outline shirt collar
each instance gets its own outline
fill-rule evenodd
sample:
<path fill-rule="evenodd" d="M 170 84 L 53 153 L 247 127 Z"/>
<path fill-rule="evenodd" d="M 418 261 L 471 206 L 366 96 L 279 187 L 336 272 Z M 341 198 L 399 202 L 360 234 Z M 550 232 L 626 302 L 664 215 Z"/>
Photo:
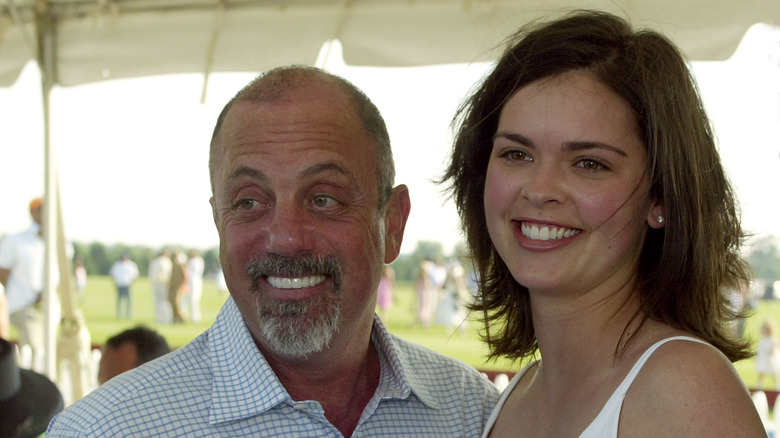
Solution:
<path fill-rule="evenodd" d="M 292 405 L 293 401 L 254 342 L 233 299 L 229 296 L 209 332 L 209 352 L 213 373 L 212 404 L 209 423 L 219 423 L 254 416 L 285 402 Z M 379 318 L 375 314 L 371 339 L 378 353 L 380 361 L 380 381 L 373 399 L 405 399 L 414 394 L 423 404 L 438 410 L 439 404 L 427 388 L 422 379 L 408 363 L 407 354 L 398 347 L 398 342 L 405 342 L 390 334 Z"/>
<path fill-rule="evenodd" d="M 425 384 L 423 376 L 419 375 L 413 367 L 409 365 L 409 359 L 406 351 L 399 348 L 399 343 L 404 342 L 390 333 L 375 314 L 371 339 L 379 355 L 381 367 L 381 373 L 380 382 L 376 394 L 383 399 L 404 399 L 413 394 L 424 404 L 434 409 L 440 408 L 440 404 L 430 391 Z"/>
<path fill-rule="evenodd" d="M 209 422 L 216 423 L 245 418 L 256 415 L 286 401 L 292 402 L 291 398 L 274 373 L 254 342 L 233 299 L 229 297 L 217 317 L 213 326 L 209 330 L 209 349 L 213 375 L 212 404 Z"/>

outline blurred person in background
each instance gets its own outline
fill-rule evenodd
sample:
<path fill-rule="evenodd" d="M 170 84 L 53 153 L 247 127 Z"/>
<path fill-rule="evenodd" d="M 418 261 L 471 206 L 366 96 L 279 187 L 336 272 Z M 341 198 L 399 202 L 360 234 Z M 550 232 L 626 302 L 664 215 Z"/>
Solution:
<path fill-rule="evenodd" d="M 172 351 L 164 337 L 157 332 L 147 327 L 140 326 L 123 331 L 109 338 L 103 348 L 98 373 L 98 381 L 101 385 L 116 376 L 168 353 Z"/>
<path fill-rule="evenodd" d="M 169 285 L 171 277 L 172 267 L 171 254 L 167 249 L 163 249 L 150 261 L 148 269 L 148 277 L 152 287 L 153 301 L 154 305 L 155 321 L 159 323 L 168 323 L 172 322 L 172 310 L 171 303 L 168 297 Z"/>
<path fill-rule="evenodd" d="M 203 279 L 205 267 L 204 259 L 197 250 L 192 250 L 188 252 L 187 271 L 187 289 L 184 301 L 184 306 L 188 313 L 192 322 L 198 323 L 202 320 L 201 311 L 201 302 L 203 287 Z"/>
<path fill-rule="evenodd" d="M 168 288 L 168 298 L 172 313 L 172 322 L 176 324 L 183 323 L 185 319 L 183 311 L 183 298 L 186 293 L 187 285 L 187 257 L 185 253 L 179 249 L 171 253 L 171 273 Z"/>
<path fill-rule="evenodd" d="M 29 205 L 29 211 L 33 222 L 28 229 L 17 234 L 9 235 L 0 240 L 0 283 L 4 285 L 10 323 L 14 325 L 18 334 L 18 346 L 29 347 L 32 355 L 32 368 L 42 372 L 44 349 L 44 322 L 41 310 L 41 301 L 44 284 L 44 259 L 45 245 L 41 228 L 43 209 L 43 198 L 34 198 Z M 52 300 L 58 308 L 59 300 Z"/>
<path fill-rule="evenodd" d="M 139 276 L 139 269 L 135 262 L 131 260 L 129 253 L 123 253 L 120 258 L 112 266 L 109 273 L 115 284 L 117 291 L 117 318 L 130 318 L 132 315 L 131 286 Z"/>
<path fill-rule="evenodd" d="M 77 294 L 78 298 L 82 298 L 84 294 L 87 284 L 87 278 L 88 276 L 85 264 L 84 258 L 81 254 L 75 256 L 74 270 L 74 274 Z"/>
<path fill-rule="evenodd" d="M 387 313 L 392 306 L 394 301 L 394 291 L 396 283 L 396 278 L 394 269 L 389 265 L 385 265 L 382 277 L 378 287 L 376 312 L 385 325 L 388 325 L 387 317 Z"/>
<path fill-rule="evenodd" d="M 765 388 L 765 378 L 772 379 L 772 384 L 770 389 L 777 390 L 778 377 L 780 374 L 780 341 L 778 339 L 776 322 L 770 319 L 765 319 L 761 326 L 760 333 L 760 337 L 757 344 L 755 360 L 755 367 L 757 374 L 757 379 L 756 388 L 762 390 Z M 777 414 L 780 415 L 780 409 Z"/>

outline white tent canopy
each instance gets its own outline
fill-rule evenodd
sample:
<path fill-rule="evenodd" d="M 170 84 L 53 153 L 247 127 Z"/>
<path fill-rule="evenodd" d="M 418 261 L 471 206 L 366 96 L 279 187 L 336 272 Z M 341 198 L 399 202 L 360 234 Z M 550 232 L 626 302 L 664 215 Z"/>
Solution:
<path fill-rule="evenodd" d="M 780 0 L 361 0 L 6 0 L 0 7 L 0 86 L 11 85 L 31 58 L 50 66 L 51 83 L 67 86 L 110 79 L 183 72 L 212 72 L 261 71 L 283 64 L 313 64 L 323 43 L 336 38 L 341 42 L 346 63 L 354 65 L 387 66 L 429 65 L 490 60 L 503 38 L 521 24 L 541 16 L 573 8 L 597 8 L 629 17 L 635 25 L 654 28 L 671 37 L 693 60 L 722 60 L 731 56 L 748 27 L 757 22 L 780 24 Z"/>

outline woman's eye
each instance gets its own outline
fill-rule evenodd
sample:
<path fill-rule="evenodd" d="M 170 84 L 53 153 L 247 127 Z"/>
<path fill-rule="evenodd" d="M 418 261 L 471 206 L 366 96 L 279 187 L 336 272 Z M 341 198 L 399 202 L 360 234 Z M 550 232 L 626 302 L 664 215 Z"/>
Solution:
<path fill-rule="evenodd" d="M 532 159 L 529 154 L 524 151 L 520 150 L 511 150 L 503 153 L 502 156 L 511 161 L 531 161 Z"/>
<path fill-rule="evenodd" d="M 601 170 L 606 168 L 602 163 L 596 160 L 592 159 L 582 159 L 576 164 L 586 170 Z"/>

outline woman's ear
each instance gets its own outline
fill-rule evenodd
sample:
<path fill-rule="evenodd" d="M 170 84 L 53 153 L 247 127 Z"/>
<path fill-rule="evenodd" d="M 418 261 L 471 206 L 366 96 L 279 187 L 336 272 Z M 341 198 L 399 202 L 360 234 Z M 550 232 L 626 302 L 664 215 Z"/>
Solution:
<path fill-rule="evenodd" d="M 658 201 L 654 201 L 649 211 L 647 219 L 648 226 L 655 229 L 659 229 L 664 227 L 666 219 L 665 213 L 665 209 L 662 203 Z"/>

